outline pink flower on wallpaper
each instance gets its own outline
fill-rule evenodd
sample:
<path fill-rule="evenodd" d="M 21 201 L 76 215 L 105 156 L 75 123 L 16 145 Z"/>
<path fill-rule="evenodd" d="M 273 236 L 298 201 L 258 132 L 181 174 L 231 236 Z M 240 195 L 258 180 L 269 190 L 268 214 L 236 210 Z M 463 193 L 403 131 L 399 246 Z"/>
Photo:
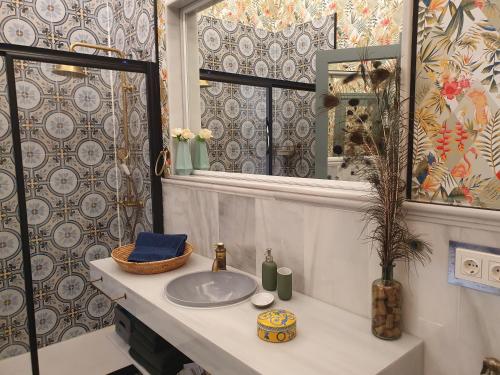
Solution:
<path fill-rule="evenodd" d="M 449 82 L 450 81 L 445 81 L 443 85 L 443 87 L 441 91 L 441 95 L 445 97 L 449 100 L 453 100 L 455 97 L 461 93 L 462 89 L 457 81 L 453 81 Z"/>
<path fill-rule="evenodd" d="M 387 17 L 385 18 L 383 18 L 380 22 L 381 26 L 385 27 L 389 26 L 391 22 L 389 18 Z"/>
<path fill-rule="evenodd" d="M 463 79 L 458 82 L 460 88 L 462 89 L 466 89 L 471 87 L 471 84 L 469 79 Z"/>
<path fill-rule="evenodd" d="M 476 7 L 482 10 L 484 8 L 485 2 L 484 0 L 474 0 L 474 3 L 475 7 Z"/>

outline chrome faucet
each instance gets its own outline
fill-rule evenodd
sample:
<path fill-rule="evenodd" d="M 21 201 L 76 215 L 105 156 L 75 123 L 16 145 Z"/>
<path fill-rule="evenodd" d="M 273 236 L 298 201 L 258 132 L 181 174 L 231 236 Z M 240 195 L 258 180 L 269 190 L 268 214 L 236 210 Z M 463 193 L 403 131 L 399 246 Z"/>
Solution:
<path fill-rule="evenodd" d="M 216 254 L 212 267 L 212 272 L 217 272 L 222 270 L 226 270 L 226 250 L 223 243 L 219 242 L 216 246 L 217 246 L 215 250 Z"/>

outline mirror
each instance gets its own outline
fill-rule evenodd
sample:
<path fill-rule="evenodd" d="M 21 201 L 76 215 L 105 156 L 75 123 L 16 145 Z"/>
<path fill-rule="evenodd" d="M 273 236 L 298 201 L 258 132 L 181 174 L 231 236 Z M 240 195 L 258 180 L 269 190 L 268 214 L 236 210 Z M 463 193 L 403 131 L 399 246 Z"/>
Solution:
<path fill-rule="evenodd" d="M 253 2 L 226 0 L 191 15 L 187 28 L 196 28 L 196 35 L 188 36 L 188 71 L 193 62 L 194 52 L 198 58 L 199 75 L 189 76 L 190 127 L 194 130 L 205 128 L 212 131 L 213 138 L 207 142 L 210 170 L 239 173 L 262 174 L 292 177 L 355 180 L 354 165 L 349 168 L 341 168 L 346 158 L 361 152 L 353 140 L 352 129 L 356 128 L 356 116 L 376 116 L 373 96 L 352 84 L 342 88 L 341 105 L 334 110 L 323 108 L 323 96 L 331 92 L 351 69 L 356 69 L 361 59 L 371 58 L 391 61 L 399 57 L 401 1 L 382 2 L 369 9 L 355 7 L 335 8 L 341 4 L 313 0 L 315 6 L 307 7 L 303 1 L 295 4 L 293 11 L 278 2 L 266 10 L 256 9 Z M 359 100 L 354 107 L 349 104 L 351 99 Z"/>
<path fill-rule="evenodd" d="M 317 99 L 319 104 L 318 129 L 327 128 L 327 161 L 326 172 L 319 161 L 317 172 L 319 178 L 326 176 L 330 179 L 349 181 L 357 181 L 361 180 L 359 163 L 363 160 L 364 149 L 365 145 L 363 141 L 366 130 L 371 129 L 379 123 L 379 107 L 375 93 L 369 88 L 361 77 L 361 71 L 368 73 L 377 68 L 394 72 L 398 62 L 397 58 L 385 58 L 399 55 L 399 46 L 392 46 L 376 47 L 375 51 L 371 49 L 359 49 L 328 51 L 321 52 L 319 56 L 319 63 L 322 67 L 318 76 L 327 81 L 326 92 L 324 85 L 317 85 Z M 357 53 L 362 53 L 358 61 L 346 61 Z M 322 154 L 323 144 L 317 154 Z M 328 73 L 324 74 L 325 66 Z M 317 136 L 325 136 L 323 133 Z"/>

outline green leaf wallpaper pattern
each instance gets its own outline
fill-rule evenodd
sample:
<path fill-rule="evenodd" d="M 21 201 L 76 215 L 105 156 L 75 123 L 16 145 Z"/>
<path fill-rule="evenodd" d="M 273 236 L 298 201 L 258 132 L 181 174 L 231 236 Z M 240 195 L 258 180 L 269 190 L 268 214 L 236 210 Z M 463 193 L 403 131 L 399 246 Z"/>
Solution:
<path fill-rule="evenodd" d="M 442 203 L 496 209 L 500 209 L 500 112 L 499 108 L 500 22 L 500 13 L 498 0 L 424 0 L 419 3 L 418 15 L 415 129 L 412 189 L 412 199 Z"/>

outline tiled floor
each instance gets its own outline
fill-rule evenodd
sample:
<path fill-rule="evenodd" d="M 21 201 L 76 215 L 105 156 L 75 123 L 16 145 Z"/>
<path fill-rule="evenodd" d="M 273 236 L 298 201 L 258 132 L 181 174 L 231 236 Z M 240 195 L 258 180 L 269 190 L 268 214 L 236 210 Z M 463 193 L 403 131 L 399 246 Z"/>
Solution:
<path fill-rule="evenodd" d="M 40 374 L 45 375 L 64 375 L 68 374 L 75 375 L 104 375 L 133 363 L 144 375 L 148 374 L 143 368 L 132 360 L 128 354 L 128 345 L 114 332 L 114 326 L 106 328 L 39 349 Z M 0 374 L 31 375 L 30 360 L 28 353 L 0 361 Z"/>

